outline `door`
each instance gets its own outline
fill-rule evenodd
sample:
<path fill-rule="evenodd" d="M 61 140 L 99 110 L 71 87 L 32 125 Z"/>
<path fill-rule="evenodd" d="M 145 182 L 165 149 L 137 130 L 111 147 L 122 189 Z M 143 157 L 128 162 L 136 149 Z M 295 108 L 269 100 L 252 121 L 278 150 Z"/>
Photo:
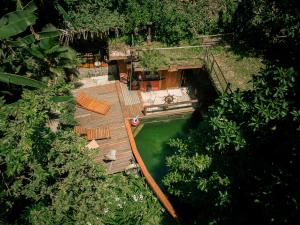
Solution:
<path fill-rule="evenodd" d="M 174 71 L 170 72 L 166 70 L 161 72 L 164 79 L 162 80 L 161 85 L 161 89 L 175 88 L 180 87 L 181 77 L 180 72 L 178 71 Z"/>

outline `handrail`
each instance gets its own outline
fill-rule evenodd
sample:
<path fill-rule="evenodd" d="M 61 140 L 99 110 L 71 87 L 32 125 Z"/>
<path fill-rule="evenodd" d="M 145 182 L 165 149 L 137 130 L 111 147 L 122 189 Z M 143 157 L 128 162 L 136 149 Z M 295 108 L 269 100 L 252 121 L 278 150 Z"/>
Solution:
<path fill-rule="evenodd" d="M 194 46 L 180 46 L 168 47 L 148 48 L 134 48 L 134 50 L 139 51 L 143 51 L 158 50 L 167 50 L 182 49 L 197 48 L 202 48 L 206 46 L 202 45 L 196 45 Z"/>
<path fill-rule="evenodd" d="M 130 143 L 133 153 L 139 165 L 141 170 L 147 181 L 150 186 L 160 201 L 172 217 L 179 223 L 181 223 L 180 222 L 179 218 L 174 209 L 172 205 L 165 194 L 163 193 L 147 169 L 138 151 L 128 120 L 125 120 L 125 127 L 126 127 Z"/>
<path fill-rule="evenodd" d="M 223 72 L 220 67 L 215 58 L 213 54 L 206 47 L 205 52 L 204 59 L 207 66 L 208 71 L 212 79 L 212 76 L 213 72 L 216 77 L 223 92 L 228 92 L 232 93 L 232 91 L 230 87 L 230 84 L 226 79 Z M 219 76 L 222 78 L 223 82 L 221 81 Z M 225 87 L 223 87 L 223 83 L 225 83 Z M 217 73 L 221 74 L 222 75 L 217 75 L 219 74 Z M 217 72 L 218 70 L 218 73 Z"/>
<path fill-rule="evenodd" d="M 232 33 L 225 33 L 223 34 L 206 35 L 198 35 L 198 38 L 203 38 L 218 37 L 231 36 L 234 34 Z"/>

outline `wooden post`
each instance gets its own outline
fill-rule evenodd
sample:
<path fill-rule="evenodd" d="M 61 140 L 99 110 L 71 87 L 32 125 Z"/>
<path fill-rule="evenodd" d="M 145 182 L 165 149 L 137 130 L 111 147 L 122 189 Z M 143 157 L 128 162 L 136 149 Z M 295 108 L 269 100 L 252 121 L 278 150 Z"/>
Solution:
<path fill-rule="evenodd" d="M 225 91 L 226 93 L 229 89 L 231 91 L 230 87 L 230 83 L 227 83 Z"/>
<path fill-rule="evenodd" d="M 213 60 L 211 66 L 210 72 L 211 74 L 213 70 L 214 62 L 215 62 L 213 58 Z"/>
<path fill-rule="evenodd" d="M 129 89 L 131 92 L 132 88 L 132 83 L 133 69 L 133 55 L 131 50 L 130 49 L 131 61 L 131 68 L 129 80 Z"/>

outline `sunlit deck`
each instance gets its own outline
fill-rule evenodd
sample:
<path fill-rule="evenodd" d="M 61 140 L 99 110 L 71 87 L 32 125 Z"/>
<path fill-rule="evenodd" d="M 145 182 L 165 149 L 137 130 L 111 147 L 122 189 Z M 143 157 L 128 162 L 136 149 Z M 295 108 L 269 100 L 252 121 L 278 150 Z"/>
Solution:
<path fill-rule="evenodd" d="M 75 118 L 78 122 L 80 126 L 87 128 L 94 128 L 107 125 L 111 130 L 111 139 L 101 140 L 96 140 L 100 147 L 99 148 L 99 153 L 95 159 L 98 162 L 106 166 L 108 173 L 114 173 L 123 171 L 130 164 L 133 157 L 131 148 L 124 122 L 124 118 L 129 118 L 137 113 L 141 114 L 142 106 L 140 103 L 131 105 L 129 104 L 125 105 L 125 100 L 121 88 L 120 83 L 117 81 L 109 84 L 85 88 L 75 91 L 74 94 L 76 96 L 80 90 L 97 99 L 106 101 L 111 105 L 111 109 L 105 116 L 77 107 L 75 114 Z M 104 160 L 104 155 L 113 149 L 117 151 L 116 157 L 116 161 L 106 162 Z"/>
<path fill-rule="evenodd" d="M 84 128 L 95 128 L 107 126 L 111 129 L 111 139 L 96 140 L 99 146 L 99 150 L 95 160 L 100 163 L 106 166 L 108 173 L 114 173 L 124 171 L 126 167 L 132 163 L 133 156 L 131 147 L 128 136 L 128 133 L 125 127 L 125 119 L 129 119 L 138 116 L 141 118 L 145 115 L 143 113 L 148 112 L 147 116 L 154 114 L 162 115 L 166 113 L 171 114 L 184 110 L 184 112 L 194 110 L 192 106 L 195 100 L 190 99 L 189 93 L 186 88 L 181 88 L 151 92 L 142 93 L 139 91 L 129 91 L 127 85 L 123 84 L 118 81 L 110 81 L 110 83 L 102 85 L 98 85 L 94 83 L 90 86 L 83 80 L 84 86 L 74 91 L 74 97 L 81 91 L 96 99 L 108 102 L 111 106 L 110 110 L 105 116 L 80 107 L 76 107 L 75 118 L 80 126 Z M 104 156 L 111 150 L 116 150 L 116 160 L 108 162 L 104 160 Z M 165 105 L 164 98 L 169 95 L 174 96 L 174 103 Z"/>

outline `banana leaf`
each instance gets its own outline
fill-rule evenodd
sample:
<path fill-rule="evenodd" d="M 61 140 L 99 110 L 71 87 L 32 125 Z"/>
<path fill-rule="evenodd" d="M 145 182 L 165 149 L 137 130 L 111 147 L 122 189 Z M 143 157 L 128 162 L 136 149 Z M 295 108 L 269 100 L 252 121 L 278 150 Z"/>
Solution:
<path fill-rule="evenodd" d="M 29 2 L 24 8 L 24 10 L 20 10 L 12 12 L 9 13 L 0 18 L 0 40 L 9 38 L 22 32 L 25 31 L 28 26 L 35 24 L 37 18 L 34 14 L 34 12 L 37 8 L 33 2 Z"/>
<path fill-rule="evenodd" d="M 35 5 L 34 1 L 30 1 L 23 9 L 24 11 L 33 12 L 37 9 L 36 5 Z"/>
<path fill-rule="evenodd" d="M 56 103 L 69 101 L 72 100 L 73 100 L 73 96 L 69 96 L 65 95 L 67 96 L 55 96 L 51 98 L 51 101 Z"/>
<path fill-rule="evenodd" d="M 33 33 L 22 38 L 17 39 L 17 41 L 12 42 L 15 46 L 20 47 L 24 47 L 29 45 L 35 42 L 36 41 L 34 36 Z M 45 31 L 39 32 L 37 33 L 39 37 L 40 40 L 49 39 L 51 39 L 59 36 L 60 34 L 61 33 L 57 30 L 55 31 Z"/>
<path fill-rule="evenodd" d="M 0 82 L 10 83 L 13 84 L 17 85 L 26 86 L 37 88 L 47 87 L 46 86 L 46 84 L 40 81 L 35 80 L 22 76 L 14 74 L 12 74 L 4 72 L 0 72 Z"/>
<path fill-rule="evenodd" d="M 45 39 L 52 39 L 60 36 L 61 32 L 55 27 L 51 24 L 48 24 L 47 26 L 42 29 L 42 31 L 37 33 L 38 36 L 40 41 L 42 41 Z M 15 41 L 10 41 L 11 44 L 17 47 L 25 47 L 31 44 L 35 43 L 36 40 L 34 35 L 32 34 L 26 36 L 25 37 L 19 38 Z"/>

